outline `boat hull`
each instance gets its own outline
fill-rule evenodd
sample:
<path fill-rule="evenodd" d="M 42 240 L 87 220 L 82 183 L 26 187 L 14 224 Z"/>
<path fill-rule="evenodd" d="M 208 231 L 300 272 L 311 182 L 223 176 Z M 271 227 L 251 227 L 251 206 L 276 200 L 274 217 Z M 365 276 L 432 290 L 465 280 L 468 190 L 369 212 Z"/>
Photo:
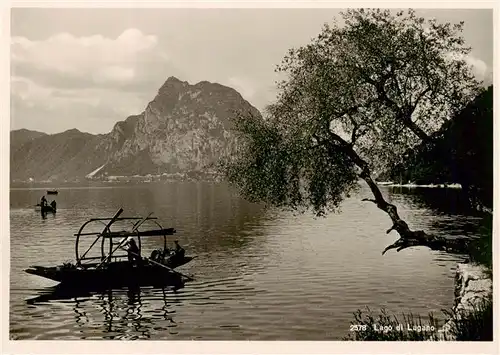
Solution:
<path fill-rule="evenodd" d="M 43 206 L 37 205 L 35 208 L 36 211 L 39 211 L 44 214 L 49 213 L 56 213 L 56 209 L 50 206 Z"/>
<path fill-rule="evenodd" d="M 105 287 L 146 286 L 169 285 L 181 285 L 183 281 L 181 276 L 157 266 L 148 265 L 134 266 L 130 264 L 96 269 L 66 269 L 59 267 L 43 267 L 37 266 L 27 269 L 26 272 L 32 274 L 53 280 L 67 286 L 74 286 L 79 288 L 86 287 L 94 287 L 98 288 Z"/>
<path fill-rule="evenodd" d="M 58 266 L 54 267 L 33 266 L 25 270 L 28 273 L 49 279 L 58 282 L 67 286 L 72 286 L 81 288 L 90 287 L 109 287 L 114 288 L 119 287 L 142 286 L 161 286 L 166 285 L 179 287 L 183 285 L 184 279 L 180 274 L 161 266 L 148 263 L 145 261 L 138 265 L 133 264 L 127 261 L 108 263 L 99 269 L 94 266 L 86 268 L 82 268 Z M 192 260 L 192 257 L 185 257 L 183 261 L 172 267 L 177 267 Z"/>
<path fill-rule="evenodd" d="M 41 208 L 41 212 L 44 213 L 56 213 L 56 209 L 52 208 L 54 207 L 48 206 L 43 206 L 45 207 Z"/>

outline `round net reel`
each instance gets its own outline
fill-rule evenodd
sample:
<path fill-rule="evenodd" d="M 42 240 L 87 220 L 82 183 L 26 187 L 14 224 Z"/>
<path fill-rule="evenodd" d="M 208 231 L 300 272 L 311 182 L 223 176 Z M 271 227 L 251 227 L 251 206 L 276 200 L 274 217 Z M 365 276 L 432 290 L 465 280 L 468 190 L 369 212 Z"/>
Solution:
<path fill-rule="evenodd" d="M 152 224 L 159 229 L 155 231 L 165 231 L 160 224 L 156 221 L 156 217 L 148 217 L 144 218 L 138 217 L 118 218 L 114 219 L 108 218 L 99 218 L 91 219 L 82 225 L 76 236 L 75 248 L 76 264 L 83 267 L 93 265 L 96 263 L 100 264 L 127 258 L 127 254 L 124 252 L 125 242 L 128 237 L 136 239 L 140 254 L 142 249 L 141 233 L 146 226 Z M 167 247 L 167 233 L 160 233 L 163 238 L 163 245 L 164 251 Z M 156 234 L 147 235 L 149 236 L 160 235 Z"/>

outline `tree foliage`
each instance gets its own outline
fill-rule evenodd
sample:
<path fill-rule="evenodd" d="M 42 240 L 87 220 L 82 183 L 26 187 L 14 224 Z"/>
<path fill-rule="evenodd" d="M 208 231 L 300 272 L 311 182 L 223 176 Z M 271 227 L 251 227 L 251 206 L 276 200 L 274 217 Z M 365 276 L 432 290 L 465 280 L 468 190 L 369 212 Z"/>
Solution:
<path fill-rule="evenodd" d="M 225 165 L 226 176 L 250 199 L 293 208 L 312 207 L 317 215 L 336 210 L 343 198 L 356 187 L 359 177 L 366 181 L 375 197 L 372 201 L 389 215 L 393 223 L 391 230 L 397 230 L 402 238 L 391 247 L 398 248 L 421 244 L 442 248 L 443 240 L 430 239 L 422 231 L 412 232 L 404 221 L 398 216 L 396 207 L 386 202 L 371 176 L 373 172 L 402 161 L 404 151 L 425 140 L 455 113 L 461 110 L 480 90 L 480 84 L 474 77 L 465 59 L 469 51 L 460 35 L 463 24 L 443 24 L 417 17 L 414 11 L 392 13 L 388 10 L 352 10 L 342 13 L 343 24 L 325 25 L 321 33 L 308 45 L 290 50 L 276 70 L 286 75 L 286 79 L 278 83 L 279 94 L 275 103 L 269 106 L 264 118 L 249 115 L 236 117 L 236 127 L 245 142 L 239 155 Z"/>
<path fill-rule="evenodd" d="M 346 154 L 331 154 L 329 147 L 322 145 L 309 143 L 311 138 L 306 127 L 299 126 L 300 122 L 285 127 L 272 116 L 265 120 L 258 116 L 238 116 L 237 126 L 243 136 L 241 141 L 243 145 L 241 154 L 237 157 L 238 161 L 232 161 L 226 167 L 226 174 L 229 181 L 236 184 L 245 197 L 253 201 L 262 201 L 277 207 L 289 208 L 299 211 L 303 211 L 311 206 L 318 215 L 324 214 L 327 209 L 331 211 L 338 207 L 345 195 L 355 188 L 358 178 L 355 167 Z"/>

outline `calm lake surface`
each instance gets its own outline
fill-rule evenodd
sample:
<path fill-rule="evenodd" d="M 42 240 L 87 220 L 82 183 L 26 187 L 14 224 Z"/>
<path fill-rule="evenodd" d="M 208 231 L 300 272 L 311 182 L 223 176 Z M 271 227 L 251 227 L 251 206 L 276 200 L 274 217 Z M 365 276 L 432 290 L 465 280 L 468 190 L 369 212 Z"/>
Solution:
<path fill-rule="evenodd" d="M 463 258 L 420 248 L 408 249 L 398 253 L 393 250 L 382 256 L 383 249 L 397 239 L 397 233 L 385 234 L 390 225 L 390 219 L 372 203 L 360 202 L 363 197 L 371 197 L 368 189 L 361 188 L 359 194 L 343 202 L 342 213 L 316 219 L 310 215 L 295 215 L 289 212 L 265 210 L 260 206 L 243 201 L 224 184 L 180 182 L 57 188 L 58 213 L 43 219 L 34 208 L 47 188 L 31 189 L 13 188 L 10 192 L 10 248 L 11 254 L 10 285 L 10 339 L 100 339 L 303 340 L 340 340 L 348 334 L 354 311 L 368 307 L 377 312 L 383 307 L 392 312 L 411 312 L 425 316 L 430 312 L 442 318 L 440 309 L 452 307 L 455 264 Z M 74 234 L 87 219 L 95 217 L 111 217 L 122 206 L 124 210 L 123 216 L 143 216 L 152 211 L 163 227 L 177 228 L 177 238 L 190 255 L 197 255 L 196 259 L 177 270 L 195 276 L 196 280 L 177 291 L 148 288 L 137 290 L 122 289 L 65 299 L 32 302 L 40 295 L 50 295 L 54 282 L 23 272 L 30 265 L 51 266 L 74 260 Z M 413 228 L 446 235 L 476 235 L 480 220 L 460 214 L 458 191 L 423 189 L 419 191 L 384 188 L 384 192 L 399 208 L 400 213 Z"/>

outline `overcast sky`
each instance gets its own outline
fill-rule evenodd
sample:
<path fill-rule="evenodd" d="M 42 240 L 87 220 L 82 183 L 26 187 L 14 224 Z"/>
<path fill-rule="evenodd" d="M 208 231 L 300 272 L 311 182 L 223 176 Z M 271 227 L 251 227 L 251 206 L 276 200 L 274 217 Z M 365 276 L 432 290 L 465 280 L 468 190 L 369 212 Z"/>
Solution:
<path fill-rule="evenodd" d="M 279 64 L 289 48 L 306 44 L 321 31 L 322 25 L 336 17 L 340 10 L 334 9 L 48 9 L 16 8 L 11 11 L 11 129 L 24 128 L 54 133 L 73 128 L 92 133 L 108 133 L 116 122 L 143 111 L 148 102 L 153 99 L 158 89 L 169 76 L 175 76 L 192 84 L 205 80 L 216 82 L 235 88 L 241 95 L 260 110 L 275 98 L 275 66 Z M 465 21 L 464 36 L 467 44 L 472 47 L 470 63 L 474 64 L 477 75 L 482 78 L 491 76 L 493 57 L 493 17 L 491 10 L 419 10 L 418 14 L 445 22 Z"/>

